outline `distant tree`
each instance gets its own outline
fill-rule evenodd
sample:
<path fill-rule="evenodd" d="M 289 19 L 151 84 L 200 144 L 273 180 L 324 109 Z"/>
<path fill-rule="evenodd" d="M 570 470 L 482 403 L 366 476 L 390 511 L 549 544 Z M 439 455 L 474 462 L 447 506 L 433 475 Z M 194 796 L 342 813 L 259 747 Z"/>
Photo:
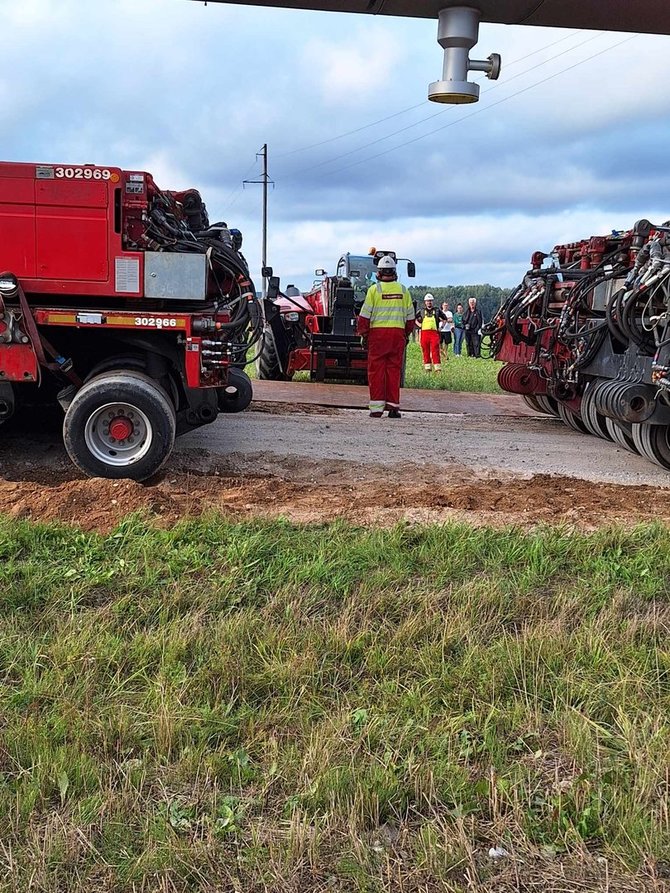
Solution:
<path fill-rule="evenodd" d="M 458 303 L 462 303 L 466 308 L 469 297 L 475 297 L 486 322 L 493 317 L 501 305 L 511 293 L 512 289 L 499 287 L 488 284 L 473 285 L 425 286 L 411 286 L 409 290 L 414 300 L 421 304 L 426 293 L 430 292 L 434 297 L 438 305 L 445 301 L 449 303 L 452 312 Z"/>

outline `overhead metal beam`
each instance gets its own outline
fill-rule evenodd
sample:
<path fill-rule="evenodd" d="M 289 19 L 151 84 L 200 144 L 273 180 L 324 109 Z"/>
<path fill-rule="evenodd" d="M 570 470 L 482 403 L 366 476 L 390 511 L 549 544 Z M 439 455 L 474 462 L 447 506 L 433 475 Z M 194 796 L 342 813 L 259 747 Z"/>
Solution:
<path fill-rule="evenodd" d="M 448 0 L 208 0 L 208 2 L 226 2 L 234 4 L 379 15 L 437 19 L 440 12 L 444 7 L 465 5 L 477 8 L 481 14 L 481 21 L 505 24 L 670 34 L 670 0 L 645 0 L 641 3 L 634 0 L 473 0 L 467 3 Z"/>
<path fill-rule="evenodd" d="M 428 97 L 431 101 L 456 104 L 475 102 L 479 99 L 479 85 L 468 80 L 469 71 L 484 71 L 489 78 L 496 79 L 501 71 L 501 57 L 494 52 L 485 60 L 470 60 L 469 51 L 477 44 L 480 22 L 618 31 L 670 34 L 670 0 L 646 0 L 642 3 L 634 0 L 282 0 L 210 0 L 244 5 L 421 18 L 436 18 L 438 22 L 438 42 L 444 51 L 443 77 L 429 86 Z"/>

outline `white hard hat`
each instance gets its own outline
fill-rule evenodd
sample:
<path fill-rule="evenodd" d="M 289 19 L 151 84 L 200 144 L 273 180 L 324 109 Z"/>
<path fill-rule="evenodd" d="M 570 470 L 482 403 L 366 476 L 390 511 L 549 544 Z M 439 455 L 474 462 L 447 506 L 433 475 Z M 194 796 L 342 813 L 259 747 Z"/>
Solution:
<path fill-rule="evenodd" d="M 388 255 L 385 255 L 379 260 L 378 265 L 378 270 L 395 271 L 396 269 L 396 263 L 392 257 Z"/>
<path fill-rule="evenodd" d="M 434 301 L 434 297 L 431 293 L 427 293 L 424 298 L 424 302 L 432 302 Z"/>

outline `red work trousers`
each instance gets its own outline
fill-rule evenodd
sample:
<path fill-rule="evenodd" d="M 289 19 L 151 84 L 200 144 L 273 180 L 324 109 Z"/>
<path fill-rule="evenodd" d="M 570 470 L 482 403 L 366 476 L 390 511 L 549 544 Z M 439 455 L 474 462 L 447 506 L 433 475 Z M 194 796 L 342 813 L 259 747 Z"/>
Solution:
<path fill-rule="evenodd" d="M 421 330 L 421 346 L 423 354 L 423 359 L 424 365 L 439 365 L 441 364 L 440 351 L 440 336 L 438 331 L 434 330 Z"/>
<path fill-rule="evenodd" d="M 368 378 L 370 397 L 370 412 L 382 412 L 386 409 L 398 409 L 400 402 L 400 387 L 406 340 L 405 329 L 380 327 L 370 329 L 368 336 Z"/>

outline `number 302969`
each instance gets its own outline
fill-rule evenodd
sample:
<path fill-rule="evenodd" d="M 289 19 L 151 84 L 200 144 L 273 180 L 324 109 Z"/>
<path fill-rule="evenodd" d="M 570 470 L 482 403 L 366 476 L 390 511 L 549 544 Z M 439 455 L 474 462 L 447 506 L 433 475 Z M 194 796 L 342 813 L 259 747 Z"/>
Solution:
<path fill-rule="evenodd" d="M 61 179 L 108 180 L 111 178 L 111 171 L 107 169 L 84 167 L 57 167 L 55 170 L 55 177 Z"/>

